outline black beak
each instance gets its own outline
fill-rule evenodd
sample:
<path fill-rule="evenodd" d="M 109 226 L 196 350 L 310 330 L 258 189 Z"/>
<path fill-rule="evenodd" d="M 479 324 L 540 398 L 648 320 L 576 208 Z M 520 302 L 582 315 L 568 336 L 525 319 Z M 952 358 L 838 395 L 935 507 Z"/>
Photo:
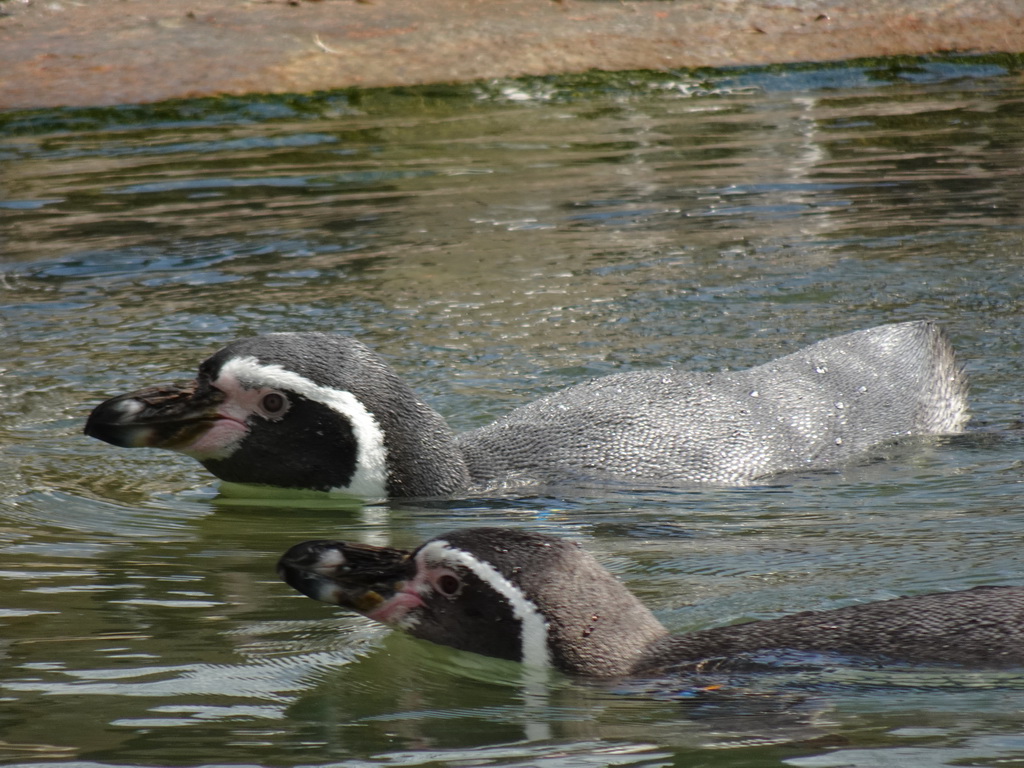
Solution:
<path fill-rule="evenodd" d="M 309 597 L 365 613 L 371 611 L 403 588 L 406 581 L 414 576 L 415 564 L 408 551 L 398 549 L 335 541 L 314 540 L 301 543 L 290 548 L 280 559 L 277 566 L 278 575 L 293 588 Z"/>
<path fill-rule="evenodd" d="M 193 381 L 186 384 L 156 386 L 117 396 L 97 405 L 88 418 L 84 431 L 87 435 L 121 447 L 158 447 L 174 450 L 193 441 L 209 427 L 217 417 L 216 408 L 224 399 L 224 394 L 218 390 Z"/>

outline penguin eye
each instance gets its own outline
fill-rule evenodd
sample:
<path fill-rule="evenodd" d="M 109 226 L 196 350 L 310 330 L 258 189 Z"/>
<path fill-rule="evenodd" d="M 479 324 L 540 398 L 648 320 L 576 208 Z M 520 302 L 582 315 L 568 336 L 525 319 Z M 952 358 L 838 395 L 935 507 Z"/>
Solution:
<path fill-rule="evenodd" d="M 456 595 L 460 592 L 462 585 L 461 580 L 455 575 L 451 573 L 444 573 L 437 578 L 435 585 L 438 591 L 445 596 L 452 597 Z"/>
<path fill-rule="evenodd" d="M 270 392 L 263 396 L 260 401 L 260 407 L 267 415 L 277 415 L 283 412 L 287 404 L 287 400 L 284 395 L 277 392 Z"/>

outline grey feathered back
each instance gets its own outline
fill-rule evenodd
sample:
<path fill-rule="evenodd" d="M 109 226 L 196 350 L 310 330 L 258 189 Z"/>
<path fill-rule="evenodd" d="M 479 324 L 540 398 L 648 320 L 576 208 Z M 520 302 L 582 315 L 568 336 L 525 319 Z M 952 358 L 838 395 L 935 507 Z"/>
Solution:
<path fill-rule="evenodd" d="M 1024 665 L 1024 587 L 996 587 L 930 594 L 849 606 L 832 611 L 799 613 L 776 619 L 714 628 L 666 638 L 653 644 L 632 671 L 637 674 L 649 674 L 699 663 L 702 669 L 713 668 L 716 663 L 735 666 L 744 654 L 770 649 L 825 652 L 876 660 L 992 667 Z"/>
<path fill-rule="evenodd" d="M 932 322 L 920 321 L 871 328 L 822 341 L 800 351 L 749 370 L 708 374 L 666 370 L 621 373 L 574 386 L 519 408 L 492 424 L 458 436 L 473 481 L 479 484 L 500 482 L 507 477 L 545 482 L 593 479 L 614 479 L 672 484 L 685 483 L 745 484 L 780 473 L 833 468 L 862 455 L 871 447 L 900 436 L 960 432 L 967 420 L 966 381 L 944 332 Z"/>

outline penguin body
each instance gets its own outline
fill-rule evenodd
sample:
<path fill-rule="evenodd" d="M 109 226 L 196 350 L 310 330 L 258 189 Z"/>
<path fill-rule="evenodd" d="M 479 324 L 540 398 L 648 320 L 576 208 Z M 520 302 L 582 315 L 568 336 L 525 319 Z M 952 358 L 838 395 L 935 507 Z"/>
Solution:
<path fill-rule="evenodd" d="M 828 655 L 830 664 L 838 660 L 1005 668 L 1024 665 L 1024 587 L 980 587 L 963 591 L 911 596 L 817 612 L 808 611 L 778 618 L 671 635 L 645 606 L 578 544 L 550 536 L 512 529 L 475 528 L 438 536 L 412 551 L 332 541 L 302 542 L 282 555 L 277 572 L 289 585 L 309 597 L 350 609 L 423 639 L 464 650 L 588 677 L 655 677 L 671 673 L 713 669 L 742 669 L 746 663 L 761 665 L 772 655 L 793 652 Z"/>
<path fill-rule="evenodd" d="M 782 473 L 834 469 L 882 443 L 905 436 L 960 432 L 967 420 L 966 381 L 943 330 L 928 322 L 911 322 L 868 329 L 829 339 L 761 366 L 738 372 L 694 373 L 673 370 L 620 373 L 576 385 L 516 409 L 490 425 L 455 436 L 440 415 L 418 398 L 390 367 L 364 345 L 349 337 L 315 333 L 273 334 L 235 341 L 202 363 L 196 380 L 186 385 L 153 387 L 113 398 L 93 409 L 85 433 L 118 445 L 164 447 L 194 456 L 219 478 L 230 482 L 348 493 L 365 497 L 440 497 L 522 485 L 608 482 L 634 485 L 750 484 Z"/>
<path fill-rule="evenodd" d="M 864 455 L 871 447 L 900 436 L 959 432 L 966 421 L 965 383 L 944 333 L 930 323 L 910 323 L 879 327 L 826 340 L 775 361 L 743 371 L 700 374 L 670 370 L 620 373 L 577 385 L 520 408 L 494 423 L 460 436 L 459 442 L 468 458 L 471 476 L 478 480 L 526 470 L 550 482 L 566 477 L 609 478 L 666 484 L 747 484 L 783 473 L 830 469 Z"/>

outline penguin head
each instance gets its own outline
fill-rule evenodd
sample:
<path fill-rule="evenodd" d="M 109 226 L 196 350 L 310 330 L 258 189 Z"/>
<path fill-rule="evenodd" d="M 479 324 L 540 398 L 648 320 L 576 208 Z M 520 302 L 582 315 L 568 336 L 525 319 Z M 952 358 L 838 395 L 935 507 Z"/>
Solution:
<path fill-rule="evenodd" d="M 463 650 L 540 667 L 549 666 L 571 674 L 606 676 L 626 674 L 652 641 L 665 637 L 666 631 L 645 606 L 587 552 L 573 542 L 515 529 L 477 528 L 449 533 L 430 540 L 412 552 L 336 541 L 310 541 L 293 546 L 279 561 L 278 572 L 282 579 L 306 596 L 350 609 L 423 639 Z"/>
<path fill-rule="evenodd" d="M 360 342 L 348 337 L 314 333 L 282 333 L 237 340 L 203 361 L 194 380 L 185 384 L 151 387 L 112 398 L 93 409 L 85 428 L 86 434 L 122 447 L 158 447 L 177 451 L 198 459 L 212 474 L 228 482 L 308 490 L 342 492 L 369 498 L 391 495 L 428 496 L 449 494 L 466 483 L 466 470 L 450 430 L 438 414 L 421 402 L 384 362 Z"/>

